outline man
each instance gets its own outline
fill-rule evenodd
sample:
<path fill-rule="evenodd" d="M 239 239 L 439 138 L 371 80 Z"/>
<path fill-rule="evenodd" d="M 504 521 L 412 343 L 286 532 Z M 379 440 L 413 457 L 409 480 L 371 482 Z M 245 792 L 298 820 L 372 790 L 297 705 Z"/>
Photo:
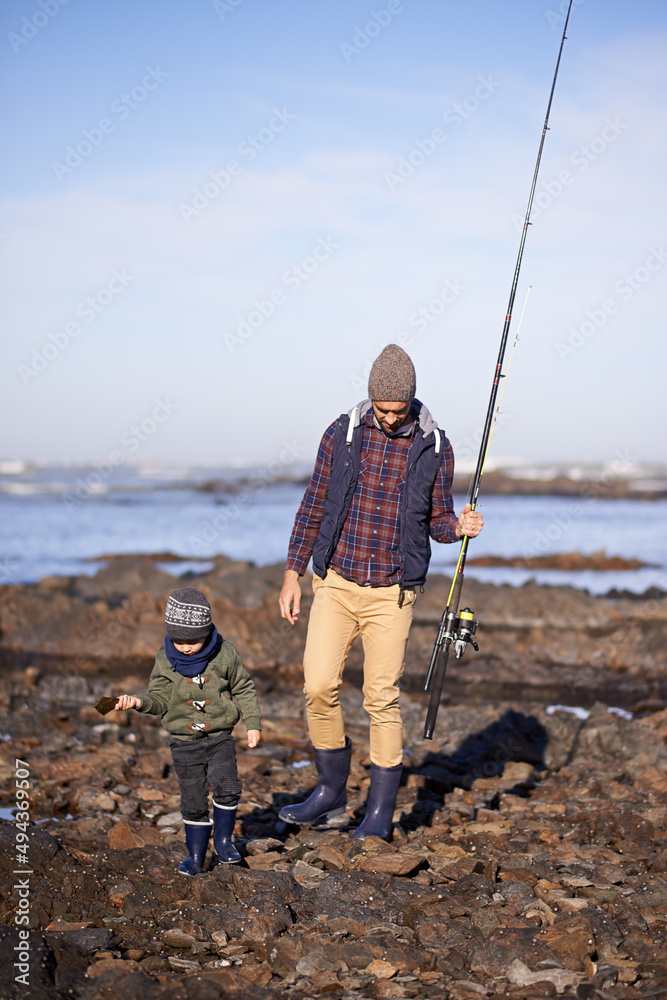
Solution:
<path fill-rule="evenodd" d="M 454 463 L 451 446 L 424 405 L 415 398 L 416 379 L 413 363 L 401 348 L 391 343 L 371 366 L 367 399 L 330 425 L 321 441 L 313 475 L 296 516 L 279 603 L 282 617 L 295 624 L 300 613 L 300 580 L 312 555 L 314 594 L 304 656 L 304 677 L 308 724 L 319 782 L 307 801 L 284 807 L 279 817 L 289 823 L 310 824 L 345 811 L 346 785 L 351 759 L 351 744 L 345 733 L 338 692 L 348 651 L 357 635 L 361 635 L 364 651 L 364 707 L 370 717 L 371 785 L 364 820 L 352 836 L 389 838 L 402 769 L 403 737 L 398 690 L 417 588 L 425 582 L 430 556 L 429 536 L 439 542 L 453 542 L 465 535 L 476 536 L 482 528 L 482 515 L 467 504 L 457 519 L 450 494 Z"/>

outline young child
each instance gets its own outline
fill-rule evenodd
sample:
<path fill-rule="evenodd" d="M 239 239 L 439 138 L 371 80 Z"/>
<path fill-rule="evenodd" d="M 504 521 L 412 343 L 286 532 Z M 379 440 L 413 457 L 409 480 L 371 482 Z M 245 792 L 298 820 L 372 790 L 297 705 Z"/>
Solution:
<path fill-rule="evenodd" d="M 185 822 L 186 844 L 190 854 L 180 865 L 178 871 L 191 876 L 200 873 L 203 867 L 212 826 L 214 846 L 221 863 L 237 863 L 242 859 L 231 841 L 242 786 L 238 779 L 235 744 L 231 731 L 241 716 L 247 728 L 248 747 L 253 748 L 260 743 L 261 713 L 253 683 L 234 645 L 220 637 L 212 622 L 210 604 L 201 592 L 193 588 L 174 590 L 168 599 L 165 613 L 166 641 L 159 651 L 150 677 L 147 696 L 138 697 L 123 695 L 118 698 L 116 710 L 136 709 L 140 712 L 162 716 L 163 725 L 171 735 L 169 745 L 181 794 L 181 813 Z M 208 785 L 212 790 L 214 821 L 209 820 Z"/>

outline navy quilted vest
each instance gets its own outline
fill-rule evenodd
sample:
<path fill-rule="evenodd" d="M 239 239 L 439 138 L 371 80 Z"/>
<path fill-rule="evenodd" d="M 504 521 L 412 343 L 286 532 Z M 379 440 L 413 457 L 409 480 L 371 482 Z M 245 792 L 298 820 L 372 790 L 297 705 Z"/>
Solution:
<path fill-rule="evenodd" d="M 401 589 L 410 589 L 424 584 L 431 555 L 429 530 L 432 492 L 443 455 L 443 448 L 436 454 L 435 445 L 436 437 L 432 431 L 425 437 L 418 424 L 412 444 L 408 452 L 404 491 L 400 508 L 400 523 Z M 312 556 L 314 573 L 324 578 L 348 515 L 359 474 L 364 427 L 363 423 L 354 429 L 351 442 L 346 443 L 350 417 L 347 413 L 339 416 L 334 435 L 331 472 L 326 504 Z"/>

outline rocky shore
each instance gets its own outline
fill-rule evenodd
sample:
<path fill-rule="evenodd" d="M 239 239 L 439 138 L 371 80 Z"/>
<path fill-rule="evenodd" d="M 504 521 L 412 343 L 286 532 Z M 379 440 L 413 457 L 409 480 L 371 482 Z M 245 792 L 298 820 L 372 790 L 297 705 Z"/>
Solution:
<path fill-rule="evenodd" d="M 342 698 L 354 750 L 346 815 L 324 828 L 301 830 L 278 821 L 279 808 L 305 794 L 315 781 L 304 721 L 300 669 L 305 623 L 294 629 L 282 626 L 275 603 L 282 567 L 256 567 L 218 557 L 212 570 L 191 579 L 210 598 L 219 630 L 237 645 L 256 678 L 265 718 L 261 747 L 248 752 L 239 726 L 239 761 L 244 790 L 235 831 L 243 866 L 216 866 L 192 880 L 175 872 L 185 852 L 177 786 L 160 720 L 128 712 L 102 718 L 92 705 L 100 695 L 142 691 L 162 636 L 164 601 L 175 583 L 149 556 L 113 558 L 97 575 L 0 588 L 0 802 L 7 815 L 27 770 L 27 849 L 19 822 L 0 820 L 2 999 L 211 998 L 415 997 L 431 1000 L 567 997 L 633 998 L 667 996 L 667 600 L 661 594 L 611 600 L 565 588 L 507 587 L 466 583 L 464 598 L 480 618 L 480 652 L 451 667 L 434 741 L 423 741 L 423 675 L 449 582 L 434 576 L 418 601 L 402 696 L 407 748 L 392 843 L 353 840 L 348 833 L 360 820 L 369 782 L 367 727 L 359 689 L 361 653 L 354 649 Z M 29 979 L 15 979 L 23 956 Z"/>
<path fill-rule="evenodd" d="M 484 473 L 484 495 L 522 496 L 563 496 L 584 499 L 598 498 L 656 500 L 664 499 L 667 494 L 667 484 L 663 478 L 650 481 L 643 480 L 635 481 L 613 473 L 603 472 L 595 479 L 573 479 L 564 474 L 542 478 L 524 478 L 518 470 L 510 474 L 501 470 L 495 470 Z M 469 492 L 470 476 L 454 475 L 453 492 L 465 495 Z"/>
<path fill-rule="evenodd" d="M 487 471 L 484 475 L 484 494 L 506 496 L 561 496 L 584 499 L 600 498 L 621 499 L 660 500 L 667 496 L 667 480 L 662 469 L 654 471 L 654 476 L 632 479 L 613 470 L 602 470 L 595 478 L 573 478 L 564 474 L 547 474 L 539 477 L 522 475 L 520 469 L 515 469 L 510 472 L 499 469 Z M 241 476 L 236 479 L 208 479 L 193 486 L 199 491 L 223 496 L 238 493 L 257 486 L 257 477 L 256 473 L 251 476 Z M 467 496 L 470 489 L 470 474 L 456 473 L 451 487 L 454 494 Z M 304 487 L 309 483 L 310 476 L 296 478 L 289 475 L 270 476 L 274 483 L 295 483 Z"/>
<path fill-rule="evenodd" d="M 571 572 L 590 570 L 596 571 L 633 570 L 644 568 L 651 565 L 639 559 L 628 559 L 617 556 L 609 556 L 604 549 L 587 555 L 577 552 L 567 552 L 531 557 L 502 557 L 487 555 L 467 559 L 467 566 L 502 567 L 508 566 L 517 568 L 538 569 L 556 569 Z"/>

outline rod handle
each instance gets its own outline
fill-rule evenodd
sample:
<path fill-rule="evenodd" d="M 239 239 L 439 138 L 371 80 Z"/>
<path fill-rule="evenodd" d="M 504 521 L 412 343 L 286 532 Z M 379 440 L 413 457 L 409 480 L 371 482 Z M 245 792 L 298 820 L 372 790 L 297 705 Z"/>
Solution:
<path fill-rule="evenodd" d="M 433 676 L 442 644 L 442 636 L 444 632 L 444 627 L 445 615 L 443 615 L 443 619 L 440 626 L 437 638 L 434 644 L 424 686 L 424 691 L 429 692 Z"/>
<path fill-rule="evenodd" d="M 434 674 L 424 731 L 424 738 L 430 740 L 433 738 L 442 691 L 444 684 L 449 652 L 450 641 L 446 640 Z"/>

